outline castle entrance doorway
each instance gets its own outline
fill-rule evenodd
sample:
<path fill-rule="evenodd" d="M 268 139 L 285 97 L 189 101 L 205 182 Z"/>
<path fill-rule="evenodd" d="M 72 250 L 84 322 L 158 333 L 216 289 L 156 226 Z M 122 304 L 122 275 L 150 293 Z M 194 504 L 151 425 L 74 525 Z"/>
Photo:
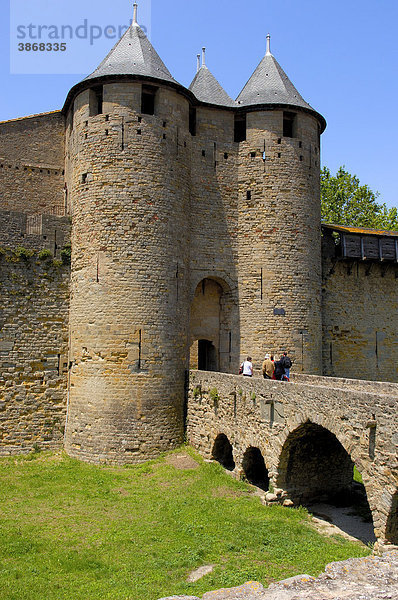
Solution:
<path fill-rule="evenodd" d="M 218 371 L 218 364 L 216 348 L 212 342 L 208 340 L 198 340 L 198 370 L 214 371 Z"/>
<path fill-rule="evenodd" d="M 223 281 L 210 278 L 205 278 L 197 285 L 191 306 L 190 323 L 190 356 L 189 365 L 190 369 L 227 372 L 231 369 L 232 322 L 233 304 L 232 295 L 227 284 Z"/>

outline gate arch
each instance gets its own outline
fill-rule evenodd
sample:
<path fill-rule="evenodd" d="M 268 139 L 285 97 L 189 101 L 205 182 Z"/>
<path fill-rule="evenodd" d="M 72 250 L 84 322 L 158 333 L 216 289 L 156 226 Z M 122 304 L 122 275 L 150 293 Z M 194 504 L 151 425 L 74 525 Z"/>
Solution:
<path fill-rule="evenodd" d="M 229 284 L 224 279 L 214 276 L 208 276 L 198 282 L 193 295 L 190 312 L 190 352 L 189 365 L 191 369 L 227 372 L 233 372 L 239 359 L 239 334 L 238 303 Z"/>

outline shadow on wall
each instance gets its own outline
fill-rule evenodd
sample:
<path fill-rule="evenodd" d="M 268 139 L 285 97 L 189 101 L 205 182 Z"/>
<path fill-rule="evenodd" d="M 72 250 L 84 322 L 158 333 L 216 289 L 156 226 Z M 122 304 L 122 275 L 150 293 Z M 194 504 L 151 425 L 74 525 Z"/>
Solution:
<path fill-rule="evenodd" d="M 350 490 L 353 482 L 353 469 L 354 463 L 334 434 L 322 427 L 308 421 L 300 426 L 288 436 L 282 450 L 279 463 L 278 486 L 288 491 L 290 497 L 296 503 L 307 503 L 315 501 L 328 501 Z"/>
<path fill-rule="evenodd" d="M 374 539 L 372 515 L 369 505 L 364 485 L 358 481 L 354 481 L 354 464 L 351 458 L 335 435 L 326 429 L 309 421 L 299 427 L 289 435 L 283 447 L 279 463 L 277 485 L 286 491 L 295 504 L 301 504 L 308 507 L 313 512 L 311 505 L 330 505 L 337 508 L 344 509 L 346 516 L 359 518 L 362 522 L 367 523 L 370 530 L 367 534 L 370 542 Z M 351 525 L 349 518 L 344 524 L 339 526 L 349 533 Z"/>
<path fill-rule="evenodd" d="M 398 491 L 396 491 L 393 497 L 392 501 L 391 510 L 388 518 L 386 530 L 386 537 L 387 541 L 393 544 L 398 545 Z"/>
<path fill-rule="evenodd" d="M 212 458 L 218 462 L 226 469 L 232 471 L 235 467 L 235 463 L 233 457 L 232 446 L 225 434 L 219 434 L 216 438 L 213 446 L 212 453 Z"/>

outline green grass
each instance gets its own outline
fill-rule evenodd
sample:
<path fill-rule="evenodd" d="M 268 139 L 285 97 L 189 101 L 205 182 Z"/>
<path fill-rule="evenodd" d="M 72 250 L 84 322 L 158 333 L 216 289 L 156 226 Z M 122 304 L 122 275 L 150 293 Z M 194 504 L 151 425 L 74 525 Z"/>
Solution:
<path fill-rule="evenodd" d="M 363 484 L 363 480 L 361 475 L 356 466 L 354 464 L 353 473 L 353 478 L 355 482 Z"/>
<path fill-rule="evenodd" d="M 304 509 L 288 509 L 280 507 L 264 507 L 246 484 L 234 480 L 217 464 L 206 464 L 189 449 L 183 449 L 196 457 L 199 463 L 198 469 L 180 470 L 166 462 L 165 457 L 140 466 L 125 468 L 91 466 L 71 459 L 63 454 L 36 453 L 26 458 L 0 459 L 0 600 L 100 600 L 152 600 L 175 594 L 200 595 L 209 590 L 239 585 L 248 580 L 259 580 L 264 584 L 300 573 L 319 574 L 328 562 L 369 554 L 368 548 L 337 537 L 324 538 L 314 530 Z M 193 584 L 186 583 L 187 573 L 204 564 L 216 564 L 214 572 Z"/>

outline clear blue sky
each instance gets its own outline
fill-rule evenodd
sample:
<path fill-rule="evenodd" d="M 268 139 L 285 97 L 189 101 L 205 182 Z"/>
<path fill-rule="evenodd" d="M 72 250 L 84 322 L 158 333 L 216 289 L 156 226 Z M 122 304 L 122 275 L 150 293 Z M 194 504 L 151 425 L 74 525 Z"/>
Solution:
<path fill-rule="evenodd" d="M 141 0 L 140 7 L 150 31 L 151 41 L 175 78 L 183 84 L 188 86 L 195 73 L 197 53 L 204 44 L 207 48 L 207 64 L 231 96 L 236 97 L 264 54 L 267 32 L 271 33 L 271 50 L 305 100 L 326 118 L 328 126 L 322 137 L 322 162 L 334 172 L 342 164 L 380 194 L 380 200 L 391 206 L 398 206 L 398 193 L 395 172 L 398 162 L 398 119 L 396 107 L 398 95 L 398 46 L 397 42 L 398 0 L 300 0 L 254 0 L 243 2 L 239 0 L 151 0 Z M 70 0 L 64 3 L 51 0 L 0 0 L 3 9 L 0 27 L 0 63 L 1 73 L 0 120 L 61 108 L 70 87 L 94 69 L 112 46 L 115 40 L 103 37 L 91 46 L 87 40 L 78 45 L 68 41 L 69 57 L 76 66 L 76 74 L 61 74 L 45 75 L 37 74 L 19 75 L 10 73 L 10 46 L 13 51 L 13 71 L 25 57 L 17 56 L 15 24 L 28 22 L 70 24 L 75 27 L 87 19 L 90 25 L 124 24 L 131 17 L 131 0 Z M 41 62 L 57 72 L 57 57 L 52 53 L 42 53 Z M 33 71 L 34 54 L 25 53 L 27 70 Z"/>

